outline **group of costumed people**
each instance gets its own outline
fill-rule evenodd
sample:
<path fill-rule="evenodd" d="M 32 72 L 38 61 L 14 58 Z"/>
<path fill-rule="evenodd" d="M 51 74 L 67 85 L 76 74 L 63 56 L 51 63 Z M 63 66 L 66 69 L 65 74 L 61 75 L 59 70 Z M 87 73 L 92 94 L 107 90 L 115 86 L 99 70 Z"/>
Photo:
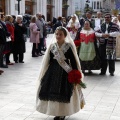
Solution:
<path fill-rule="evenodd" d="M 78 55 L 80 60 L 82 72 L 85 73 L 85 70 L 88 70 L 89 73 L 92 73 L 91 69 L 92 70 L 99 70 L 101 65 L 100 55 L 98 49 L 97 44 L 97 40 L 95 35 L 95 31 L 91 28 L 90 24 L 92 24 L 87 20 L 85 20 L 84 23 L 83 27 L 81 27 L 77 16 L 75 15 L 73 15 L 67 26 L 68 31 L 69 31 L 71 36 L 74 41 L 75 44 L 77 48 Z"/>
<path fill-rule="evenodd" d="M 106 74 L 108 63 L 109 65 L 109 72 L 111 76 L 114 76 L 115 67 L 115 63 L 116 55 L 116 53 L 118 58 L 120 53 L 119 50 L 120 41 L 119 43 L 120 36 L 119 27 L 120 29 L 120 24 L 118 21 L 115 23 L 116 16 L 115 18 L 112 18 L 111 14 L 107 13 L 104 17 L 104 21 L 99 27 L 97 30 L 94 30 L 93 26 L 94 26 L 92 22 L 88 19 L 86 19 L 85 18 L 83 27 L 77 27 L 75 26 L 80 26 L 80 24 L 78 20 L 78 18 L 75 14 L 71 19 L 69 23 L 68 24 L 67 29 L 68 29 L 70 33 L 74 33 L 75 35 L 74 39 L 72 34 L 71 35 L 77 48 L 78 55 L 80 60 L 82 72 L 85 73 L 85 70 L 88 70 L 88 73 L 92 73 L 91 69 L 92 70 L 99 70 L 101 69 L 100 75 L 104 75 Z M 116 42 L 117 40 L 117 44 L 116 46 Z M 75 30 L 76 32 L 76 33 L 74 32 Z"/>
<path fill-rule="evenodd" d="M 94 31 L 89 20 L 85 20 L 82 28 L 80 28 L 80 25 L 77 16 L 74 15 L 70 21 L 67 26 L 67 30 L 66 28 L 61 26 L 56 29 L 51 42 L 50 46 L 48 47 L 44 57 L 41 65 L 41 69 L 37 85 L 36 106 L 37 111 L 45 114 L 55 116 L 53 120 L 65 120 L 65 117 L 77 113 L 81 109 L 84 107 L 85 103 L 84 97 L 81 89 L 86 87 L 86 86 L 83 81 L 84 74 L 83 76 L 83 74 L 87 69 L 89 73 L 93 72 L 90 70 L 96 70 L 101 69 L 101 75 L 106 75 L 107 65 L 109 62 L 109 71 L 111 76 L 115 75 L 114 74 L 115 68 L 115 42 L 116 36 L 118 36 L 119 31 L 119 27 L 115 23 L 111 22 L 111 15 L 106 13 L 105 17 L 105 21 L 97 31 Z M 98 45 L 99 42 L 99 47 Z"/>

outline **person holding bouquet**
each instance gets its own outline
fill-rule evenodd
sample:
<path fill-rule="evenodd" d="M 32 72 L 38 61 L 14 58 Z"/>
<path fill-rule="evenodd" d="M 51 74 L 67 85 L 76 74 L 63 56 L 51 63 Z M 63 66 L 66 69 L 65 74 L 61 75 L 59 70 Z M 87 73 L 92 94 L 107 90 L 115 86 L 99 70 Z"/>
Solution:
<path fill-rule="evenodd" d="M 42 63 L 41 70 L 37 85 L 36 106 L 37 111 L 38 111 L 45 114 L 55 116 L 53 120 L 65 120 L 65 116 L 68 116 L 73 114 L 79 112 L 80 109 L 83 108 L 85 103 L 83 95 L 81 88 L 85 88 L 86 87 L 84 83 L 82 82 L 83 78 L 83 73 L 82 75 L 79 59 L 77 55 L 76 48 L 72 39 L 67 29 L 61 26 L 56 29 L 56 30 L 53 36 L 52 41 L 50 45 L 47 50 Z"/>

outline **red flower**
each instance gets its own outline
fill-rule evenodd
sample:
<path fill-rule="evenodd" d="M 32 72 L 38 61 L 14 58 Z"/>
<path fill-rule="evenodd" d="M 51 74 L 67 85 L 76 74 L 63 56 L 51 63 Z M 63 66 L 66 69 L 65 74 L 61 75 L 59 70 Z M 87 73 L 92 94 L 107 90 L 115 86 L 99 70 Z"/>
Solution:
<path fill-rule="evenodd" d="M 71 83 L 76 84 L 80 84 L 81 82 L 82 75 L 81 75 L 80 71 L 73 69 L 75 70 L 70 71 L 68 74 L 68 81 Z"/>

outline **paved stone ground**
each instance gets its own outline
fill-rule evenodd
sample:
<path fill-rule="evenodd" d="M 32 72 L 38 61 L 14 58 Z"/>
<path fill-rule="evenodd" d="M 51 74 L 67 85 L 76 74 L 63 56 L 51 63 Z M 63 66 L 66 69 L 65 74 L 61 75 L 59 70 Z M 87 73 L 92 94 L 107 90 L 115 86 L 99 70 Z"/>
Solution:
<path fill-rule="evenodd" d="M 15 65 L 11 66 L 10 65 L 8 69 L 4 69 L 4 74 L 0 76 L 0 120 L 53 120 L 53 116 L 50 116 L 38 113 L 35 109 L 35 97 L 36 87 L 35 89 L 37 79 L 38 79 L 41 63 L 42 57 L 34 58 L 31 57 L 31 46 L 32 46 L 28 41 L 26 45 L 27 47 L 27 51 L 25 55 L 25 62 L 24 64 L 16 63 Z M 116 61 L 116 67 L 115 76 L 113 77 L 109 76 L 108 71 L 106 76 L 100 76 L 98 75 L 99 71 L 93 71 L 94 74 L 89 76 L 85 76 L 85 81 L 87 84 L 87 89 L 83 90 L 86 102 L 85 108 L 76 114 L 66 117 L 66 120 L 120 120 L 120 61 Z M 51 36 L 50 34 L 47 39 L 47 44 L 49 44 Z M 12 59 L 12 54 L 11 56 L 11 61 Z"/>

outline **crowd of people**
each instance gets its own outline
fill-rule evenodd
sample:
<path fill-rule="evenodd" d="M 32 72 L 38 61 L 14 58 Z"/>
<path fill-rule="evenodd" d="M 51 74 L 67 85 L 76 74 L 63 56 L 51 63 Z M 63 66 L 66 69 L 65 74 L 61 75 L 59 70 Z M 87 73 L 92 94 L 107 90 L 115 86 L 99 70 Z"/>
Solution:
<path fill-rule="evenodd" d="M 72 73 L 76 74 L 75 70 L 79 71 L 81 83 L 83 78 L 83 74 L 86 74 L 87 69 L 89 74 L 92 74 L 92 70 L 101 70 L 100 75 L 105 75 L 109 64 L 109 72 L 111 76 L 114 76 L 115 68 L 115 60 L 120 56 L 120 52 L 119 48 L 120 44 L 119 39 L 120 41 L 120 14 L 117 16 L 113 16 L 109 13 L 106 13 L 103 17 L 101 12 L 97 12 L 96 18 L 92 18 L 92 11 L 87 11 L 84 16 L 79 19 L 77 15 L 75 14 L 66 19 L 63 17 L 53 18 L 52 25 L 51 22 L 46 22 L 44 17 L 41 13 L 37 13 L 37 14 L 31 17 L 29 22 L 26 27 L 25 21 L 22 15 L 13 16 L 11 15 L 6 15 L 0 14 L 0 68 L 8 68 L 9 65 L 13 65 L 17 63 L 24 63 L 24 54 L 26 51 L 26 41 L 27 27 L 29 27 L 30 35 L 30 41 L 32 44 L 31 57 L 38 57 L 44 55 L 44 51 L 46 56 L 44 56 L 40 74 L 38 81 L 38 86 L 37 90 L 36 103 L 37 103 L 36 108 L 38 111 L 42 113 L 56 116 L 53 120 L 64 120 L 65 116 L 73 114 L 77 112 L 82 108 L 83 108 L 85 103 L 83 95 L 81 89 L 77 84 L 79 83 L 73 80 L 72 83 L 68 80 L 74 78 L 77 79 L 75 75 L 72 76 L 72 78 L 68 77 Z M 48 27 L 46 26 L 52 26 L 49 28 L 54 34 L 50 45 L 47 49 L 46 44 L 46 39 L 48 31 Z M 13 59 L 15 63 L 11 63 L 10 56 L 13 53 Z M 0 76 L 4 71 L 0 69 Z"/>
<path fill-rule="evenodd" d="M 109 72 L 111 76 L 114 76 L 115 69 L 116 51 L 116 40 L 119 47 L 120 25 L 119 27 L 120 19 L 120 15 L 117 17 L 113 16 L 109 13 L 107 13 L 102 17 L 101 11 L 97 13 L 97 17 L 93 19 L 92 14 L 89 10 L 85 16 L 80 19 L 79 20 L 76 14 L 72 15 L 68 22 L 68 23 L 63 22 L 62 16 L 61 18 L 60 16 L 53 26 L 55 28 L 53 29 L 54 33 L 51 43 L 47 50 L 43 59 L 41 71 L 39 76 L 38 83 L 36 99 L 36 107 L 37 111 L 45 114 L 55 116 L 53 120 L 65 120 L 65 117 L 76 113 L 85 106 L 85 102 L 84 97 L 81 88 L 86 88 L 82 86 L 83 84 L 82 80 L 83 78 L 83 74 L 85 75 L 87 69 L 89 74 L 92 74 L 92 70 L 99 70 L 101 71 L 99 75 L 104 75 L 106 74 L 108 63 L 109 65 Z"/>
<path fill-rule="evenodd" d="M 116 15 L 112 15 L 111 13 L 107 13 L 104 15 L 103 16 L 101 12 L 97 12 L 95 18 L 92 17 L 92 13 L 91 11 L 87 11 L 84 16 L 79 19 L 77 15 L 75 14 L 69 17 L 70 18 L 65 20 L 61 17 L 59 17 L 53 26 L 53 32 L 58 26 L 62 26 L 67 28 L 76 46 L 81 65 L 82 71 L 85 75 L 86 72 L 84 71 L 88 70 L 88 73 L 92 74 L 92 70 L 101 70 L 100 75 L 104 75 L 106 74 L 108 63 L 109 65 L 109 72 L 111 76 L 114 76 L 115 68 L 115 60 L 118 58 L 120 58 L 120 41 L 119 43 L 120 37 L 120 14 Z M 55 17 L 54 20 L 55 22 Z"/>
<path fill-rule="evenodd" d="M 92 17 L 92 13 L 89 11 L 88 11 L 85 18 L 81 18 L 78 23 L 78 18 L 76 17 L 76 21 L 72 19 L 75 17 L 75 15 L 71 18 L 72 20 L 70 28 L 68 25 L 68 31 L 69 29 L 72 33 L 71 37 L 73 38 L 78 51 L 78 55 L 80 59 L 81 67 L 81 68 L 84 74 L 86 69 L 87 70 L 89 71 L 87 72 L 91 74 L 93 72 L 90 70 L 101 70 L 100 75 L 104 75 L 106 74 L 108 63 L 109 65 L 109 72 L 111 76 L 114 76 L 115 68 L 115 60 L 120 57 L 119 54 L 119 48 L 120 42 L 119 44 L 120 36 L 120 14 L 117 16 L 113 16 L 109 13 L 106 13 L 102 18 L 102 14 L 101 12 L 97 12 L 97 17 L 93 19 Z M 72 37 L 74 33 L 75 34 L 74 37 Z M 77 25 L 75 24 L 81 24 L 79 25 L 75 26 Z M 80 27 L 78 29 L 78 26 L 82 26 Z"/>
<path fill-rule="evenodd" d="M 26 34 L 26 28 L 24 24 L 22 22 L 22 16 L 20 15 L 17 16 L 15 21 L 12 15 L 8 15 L 4 16 L 3 13 L 0 17 L 0 67 L 4 68 L 8 68 L 8 65 L 13 65 L 15 64 L 10 61 L 10 56 L 12 52 L 13 56 L 13 59 L 15 63 L 24 63 L 24 62 L 23 59 L 24 61 L 25 45 L 24 34 Z M 5 71 L 1 70 L 0 70 L 0 75 Z"/>
<path fill-rule="evenodd" d="M 44 17 L 43 15 L 39 13 L 35 16 L 31 16 L 30 21 L 28 20 L 30 22 L 26 22 L 24 16 L 20 15 L 15 16 L 10 15 L 6 15 L 6 16 L 2 13 L 0 13 L 0 67 L 3 68 L 7 68 L 10 66 L 8 65 L 13 65 L 16 63 L 24 63 L 24 53 L 26 52 L 26 48 L 27 32 L 28 27 L 29 27 L 30 35 L 30 41 L 33 45 L 32 46 L 32 52 L 31 50 L 32 57 L 36 57 L 44 55 L 45 54 L 41 52 L 46 50 L 46 46 L 45 39 L 47 35 L 47 31 Z M 13 54 L 13 57 L 14 63 L 11 62 L 10 57 L 11 54 Z M 0 76 L 4 71 L 0 69 Z"/>
<path fill-rule="evenodd" d="M 106 74 L 107 65 L 109 62 L 110 68 L 109 66 L 109 71 L 111 75 L 114 75 L 115 67 L 115 62 L 114 62 L 116 58 L 120 57 L 119 47 L 120 43 L 119 41 L 120 35 L 119 36 L 120 20 L 120 13 L 116 16 L 112 16 L 111 14 L 106 14 L 106 16 L 102 16 L 102 12 L 97 12 L 96 17 L 92 19 L 92 12 L 88 10 L 84 16 L 79 19 L 76 14 L 73 15 L 68 17 L 67 19 L 64 17 L 53 18 L 53 22 L 46 22 L 43 14 L 39 13 L 34 16 L 29 16 L 29 20 L 24 17 L 20 15 L 16 16 L 8 15 L 4 16 L 2 13 L 0 18 L 1 32 L 4 32 L 5 37 L 1 37 L 2 42 L 0 44 L 1 45 L 0 50 L 1 55 L 0 60 L 0 66 L 4 68 L 8 68 L 8 65 L 11 65 L 15 64 L 10 62 L 10 54 L 13 53 L 13 58 L 16 64 L 17 62 L 24 63 L 24 54 L 26 49 L 25 46 L 26 37 L 27 31 L 27 27 L 29 27 L 30 35 L 30 42 L 33 43 L 32 52 L 32 57 L 36 57 L 44 55 L 43 51 L 47 50 L 46 49 L 46 38 L 48 31 L 54 33 L 57 27 L 62 26 L 68 29 L 69 32 L 72 38 L 73 39 L 78 51 L 78 55 L 80 59 L 81 64 L 83 73 L 85 73 L 85 70 L 88 70 L 89 74 L 93 72 L 90 70 L 96 70 L 101 69 L 101 74 Z M 1 74 L 5 71 L 0 70 L 0 74 Z M 6 64 L 4 64 L 4 59 L 6 59 Z M 28 22 L 26 24 L 26 21 L 30 21 Z M 102 68 L 102 66 L 104 67 L 106 68 Z"/>

